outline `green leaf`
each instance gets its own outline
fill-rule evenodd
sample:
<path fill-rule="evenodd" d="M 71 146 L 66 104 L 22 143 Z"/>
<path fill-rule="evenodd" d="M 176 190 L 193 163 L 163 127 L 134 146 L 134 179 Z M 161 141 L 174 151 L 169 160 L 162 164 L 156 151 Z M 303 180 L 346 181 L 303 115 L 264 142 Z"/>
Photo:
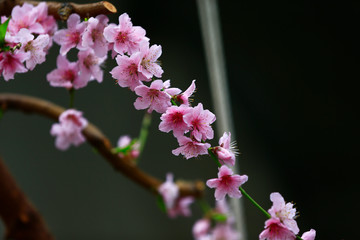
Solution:
<path fill-rule="evenodd" d="M 10 18 L 8 18 L 5 22 L 0 25 L 0 48 L 4 46 L 5 42 L 5 36 L 7 29 Z"/>
<path fill-rule="evenodd" d="M 164 201 L 161 195 L 158 195 L 156 201 L 157 199 L 157 204 L 161 211 L 165 213 L 167 212 L 166 206 Z"/>
<path fill-rule="evenodd" d="M 225 222 L 227 220 L 227 216 L 224 214 L 222 214 L 216 213 L 212 215 L 211 218 L 217 222 Z"/>

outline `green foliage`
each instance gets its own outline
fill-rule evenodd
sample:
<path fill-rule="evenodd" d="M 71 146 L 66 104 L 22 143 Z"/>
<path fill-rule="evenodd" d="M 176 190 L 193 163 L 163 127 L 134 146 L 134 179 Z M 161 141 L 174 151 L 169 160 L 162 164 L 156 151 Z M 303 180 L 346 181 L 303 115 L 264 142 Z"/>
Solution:
<path fill-rule="evenodd" d="M 219 222 L 225 222 L 227 220 L 227 216 L 225 214 L 215 213 L 214 215 L 213 213 L 211 217 L 214 221 Z"/>
<path fill-rule="evenodd" d="M 165 203 L 161 195 L 158 195 L 156 201 L 157 199 L 157 205 L 160 209 L 161 211 L 165 213 L 167 212 Z"/>
<path fill-rule="evenodd" d="M 5 36 L 7 29 L 10 18 L 8 18 L 5 22 L 0 25 L 0 49 L 2 49 L 3 50 L 5 46 L 4 47 L 5 43 Z"/>

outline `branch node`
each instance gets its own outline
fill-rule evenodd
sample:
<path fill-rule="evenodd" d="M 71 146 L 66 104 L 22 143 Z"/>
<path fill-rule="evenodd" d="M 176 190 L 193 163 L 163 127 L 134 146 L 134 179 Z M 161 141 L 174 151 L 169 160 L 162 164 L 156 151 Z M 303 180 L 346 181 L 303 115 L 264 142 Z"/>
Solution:
<path fill-rule="evenodd" d="M 62 21 L 66 21 L 70 15 L 73 11 L 73 6 L 69 3 L 62 3 L 61 6 L 58 11 L 59 16 Z"/>

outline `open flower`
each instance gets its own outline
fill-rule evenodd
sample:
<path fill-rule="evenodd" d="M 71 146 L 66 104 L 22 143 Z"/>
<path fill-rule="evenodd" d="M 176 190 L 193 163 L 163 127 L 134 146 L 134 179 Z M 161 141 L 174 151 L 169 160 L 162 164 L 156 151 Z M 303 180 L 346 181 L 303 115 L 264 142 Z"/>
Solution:
<path fill-rule="evenodd" d="M 134 104 L 134 105 L 137 110 L 149 108 L 148 111 L 150 113 L 154 110 L 159 113 L 164 113 L 167 109 L 167 108 L 171 106 L 171 101 L 170 103 L 171 98 L 167 93 L 163 91 L 164 87 L 164 84 L 162 80 L 156 80 L 151 83 L 150 87 L 146 86 L 147 85 L 142 85 L 135 88 L 135 93 L 139 96 L 136 100 Z"/>
<path fill-rule="evenodd" d="M 283 224 L 282 224 L 278 218 L 269 218 L 265 223 L 265 230 L 262 231 L 259 236 L 259 240 L 294 240 L 296 237 L 294 233 L 290 230 Z"/>
<path fill-rule="evenodd" d="M 67 21 L 67 29 L 63 29 L 58 31 L 54 34 L 54 40 L 57 44 L 61 45 L 60 51 L 61 55 L 66 55 L 66 54 L 70 49 L 75 47 L 79 49 L 80 50 L 84 50 L 87 48 L 83 47 L 82 40 L 82 34 L 83 34 L 86 27 L 86 22 L 81 22 L 80 17 L 79 15 L 74 13 L 70 15 Z"/>
<path fill-rule="evenodd" d="M 184 121 L 187 125 L 191 127 L 191 136 L 195 138 L 198 141 L 209 139 L 212 139 L 214 135 L 214 132 L 210 124 L 212 124 L 216 119 L 215 115 L 208 110 L 203 110 L 203 106 L 200 102 L 196 107 L 192 108 L 188 113 L 184 115 Z"/>
<path fill-rule="evenodd" d="M 172 153 L 177 156 L 181 154 L 187 159 L 194 157 L 196 157 L 199 155 L 204 155 L 208 154 L 208 149 L 211 145 L 208 143 L 202 143 L 192 139 L 185 136 L 181 136 L 177 138 L 177 139 L 180 146 L 179 148 L 173 150 Z"/>
<path fill-rule="evenodd" d="M 239 189 L 239 187 L 243 184 L 248 180 L 248 176 L 246 175 L 233 175 L 233 171 L 225 165 L 224 165 L 219 168 L 218 177 L 219 178 L 213 179 L 209 179 L 206 183 L 207 186 L 211 188 L 216 188 L 215 193 L 215 197 L 217 201 L 223 200 L 225 196 L 227 193 L 230 197 L 235 198 L 240 198 L 242 195 Z"/>
<path fill-rule="evenodd" d="M 65 150 L 69 148 L 71 144 L 78 146 L 86 140 L 82 134 L 82 130 L 86 127 L 88 123 L 86 119 L 82 117 L 82 112 L 72 109 L 68 109 L 62 113 L 59 117 L 59 122 L 52 125 L 50 132 L 52 136 L 56 136 L 56 140 L 55 143 L 56 147 L 60 150 Z"/>
<path fill-rule="evenodd" d="M 126 53 L 131 54 L 135 52 L 138 52 L 143 41 L 149 41 L 149 39 L 145 37 L 146 31 L 141 27 L 137 26 L 133 26 L 130 17 L 125 13 L 119 16 L 119 25 L 111 24 L 105 28 L 103 33 L 105 38 L 109 43 L 113 43 L 113 49 L 118 53 L 122 54 Z"/>
<path fill-rule="evenodd" d="M 175 202 L 179 195 L 179 189 L 177 185 L 173 182 L 173 175 L 170 173 L 168 173 L 166 177 L 166 181 L 162 184 L 159 186 L 158 191 L 161 195 L 162 196 L 167 209 L 170 209 L 174 207 L 175 206 Z"/>
<path fill-rule="evenodd" d="M 133 90 L 138 86 L 142 85 L 142 81 L 149 81 L 152 79 L 147 79 L 142 73 L 138 71 L 139 66 L 141 61 L 141 54 L 142 53 L 138 52 L 134 54 L 133 54 L 129 57 L 125 55 L 118 55 L 116 58 L 116 62 L 119 65 L 112 69 L 111 73 L 113 78 L 117 79 L 117 83 L 122 87 L 129 87 L 131 91 L 135 91 Z"/>
<path fill-rule="evenodd" d="M 190 109 L 191 108 L 185 105 L 180 105 L 182 106 L 172 106 L 168 108 L 167 108 L 166 112 L 162 114 L 163 115 L 159 118 L 163 121 L 159 124 L 159 130 L 163 132 L 170 132 L 172 129 L 174 137 L 179 137 L 190 130 L 190 127 L 184 122 L 183 117 L 185 114 L 189 112 Z"/>
<path fill-rule="evenodd" d="M 268 211 L 273 218 L 277 218 L 290 230 L 296 234 L 298 234 L 299 230 L 299 229 L 295 220 L 294 219 L 296 216 L 296 209 L 294 208 L 292 203 L 285 203 L 285 201 L 283 197 L 282 197 L 280 193 L 275 192 L 270 194 L 270 199 L 273 203 L 273 205 Z"/>

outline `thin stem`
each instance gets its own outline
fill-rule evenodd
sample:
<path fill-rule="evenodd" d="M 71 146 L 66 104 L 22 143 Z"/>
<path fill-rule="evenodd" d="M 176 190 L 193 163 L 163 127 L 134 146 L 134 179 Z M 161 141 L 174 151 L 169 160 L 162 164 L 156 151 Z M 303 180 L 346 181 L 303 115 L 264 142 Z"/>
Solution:
<path fill-rule="evenodd" d="M 263 212 L 263 213 L 267 218 L 271 218 L 271 215 L 258 204 L 241 186 L 240 185 L 239 189 L 244 196 L 249 199 L 251 203 L 256 206 L 259 210 Z"/>
<path fill-rule="evenodd" d="M 1 107 L 0 109 L 0 120 L 1 120 L 3 116 L 3 111 Z"/>
<path fill-rule="evenodd" d="M 142 124 L 139 136 L 139 155 L 137 159 L 136 160 L 137 163 L 139 160 L 145 145 L 145 143 L 146 143 L 149 130 L 149 127 L 151 123 L 151 114 L 147 112 L 146 112 L 143 118 Z"/>
<path fill-rule="evenodd" d="M 218 159 L 215 155 L 211 150 L 211 148 L 209 148 L 208 151 L 209 154 L 213 160 L 214 160 L 218 167 L 221 167 L 222 166 Z"/>
<path fill-rule="evenodd" d="M 73 88 L 72 87 L 69 91 L 70 97 L 69 108 L 73 108 L 74 106 L 74 101 L 75 89 Z"/>

